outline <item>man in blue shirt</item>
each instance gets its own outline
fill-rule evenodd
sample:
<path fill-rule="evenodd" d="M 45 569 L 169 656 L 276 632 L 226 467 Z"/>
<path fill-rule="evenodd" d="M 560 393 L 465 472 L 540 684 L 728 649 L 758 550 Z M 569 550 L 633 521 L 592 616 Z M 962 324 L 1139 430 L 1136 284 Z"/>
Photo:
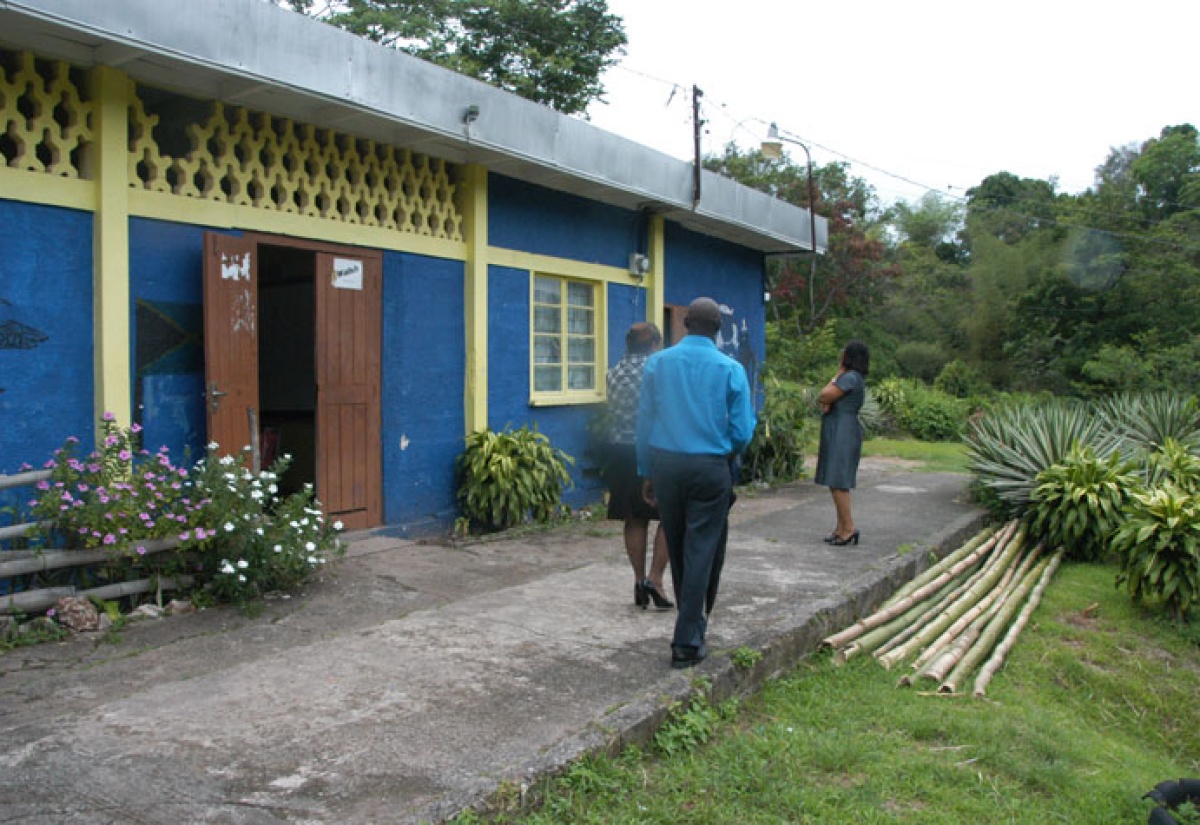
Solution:
<path fill-rule="evenodd" d="M 718 350 L 714 340 L 721 327 L 720 307 L 711 298 L 698 298 L 690 304 L 684 321 L 688 334 L 676 345 L 651 356 L 645 366 L 637 420 L 637 462 L 647 501 L 657 505 L 670 554 L 671 571 L 678 609 L 672 644 L 672 668 L 692 667 L 706 657 L 705 638 L 708 615 L 716 598 L 717 578 L 724 557 L 732 492 L 731 460 L 748 445 L 756 424 L 751 392 L 743 366 Z"/>

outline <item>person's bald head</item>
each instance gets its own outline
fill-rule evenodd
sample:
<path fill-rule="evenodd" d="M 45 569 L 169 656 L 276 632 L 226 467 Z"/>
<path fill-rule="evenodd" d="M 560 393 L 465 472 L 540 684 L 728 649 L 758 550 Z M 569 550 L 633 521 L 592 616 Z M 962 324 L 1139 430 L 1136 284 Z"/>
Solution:
<path fill-rule="evenodd" d="M 684 320 L 684 324 L 689 334 L 702 335 L 708 337 L 713 337 L 719 332 L 721 325 L 721 315 L 719 305 L 713 299 L 706 297 L 699 297 L 692 301 L 688 308 Z"/>

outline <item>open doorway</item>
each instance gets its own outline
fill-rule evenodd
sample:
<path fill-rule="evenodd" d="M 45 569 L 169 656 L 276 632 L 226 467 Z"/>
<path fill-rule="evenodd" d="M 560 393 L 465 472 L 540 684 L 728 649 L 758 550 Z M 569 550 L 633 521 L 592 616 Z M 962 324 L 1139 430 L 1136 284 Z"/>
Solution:
<path fill-rule="evenodd" d="M 316 484 L 316 421 L 317 399 L 316 372 L 316 252 L 303 248 L 258 244 L 259 378 L 262 466 L 270 467 L 278 457 L 288 453 L 293 459 L 279 482 L 280 492 L 286 495 L 302 489 L 303 484 Z"/>
<path fill-rule="evenodd" d="M 209 440 L 222 445 L 258 445 L 261 462 L 269 465 L 275 455 L 290 454 L 294 462 L 280 485 L 285 493 L 311 483 L 328 516 L 355 530 L 378 526 L 382 519 L 381 422 L 382 255 L 378 252 L 277 236 L 206 233 L 204 279 L 206 405 Z"/>

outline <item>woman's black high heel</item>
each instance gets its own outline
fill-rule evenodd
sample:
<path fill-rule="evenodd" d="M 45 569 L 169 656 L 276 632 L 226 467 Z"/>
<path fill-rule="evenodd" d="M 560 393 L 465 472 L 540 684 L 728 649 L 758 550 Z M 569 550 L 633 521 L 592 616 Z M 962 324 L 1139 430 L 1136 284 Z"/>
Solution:
<path fill-rule="evenodd" d="M 854 532 L 844 537 L 839 537 L 835 535 L 829 543 L 835 546 L 844 546 L 852 544 L 856 546 L 859 544 L 860 532 L 857 528 Z"/>
<path fill-rule="evenodd" d="M 649 603 L 649 595 L 643 583 L 635 583 L 635 589 L 634 593 L 635 601 L 635 606 L 639 607 L 645 610 Z"/>
<path fill-rule="evenodd" d="M 675 606 L 673 602 L 666 598 L 650 580 L 646 579 L 641 586 L 644 594 L 653 600 L 655 607 L 659 609 L 669 609 Z"/>

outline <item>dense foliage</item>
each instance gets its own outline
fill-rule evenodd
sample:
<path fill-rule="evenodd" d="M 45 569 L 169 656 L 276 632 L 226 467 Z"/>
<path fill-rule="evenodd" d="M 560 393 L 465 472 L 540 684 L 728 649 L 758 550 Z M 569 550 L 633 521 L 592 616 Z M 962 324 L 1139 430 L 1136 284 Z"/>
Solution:
<path fill-rule="evenodd" d="M 314 0 L 279 0 L 294 9 L 320 18 L 331 24 L 494 85 L 568 114 L 581 113 L 604 93 L 601 74 L 616 61 L 627 41 L 621 18 L 608 13 L 607 0 L 363 0 L 347 0 L 337 3 L 319 3 Z"/>

